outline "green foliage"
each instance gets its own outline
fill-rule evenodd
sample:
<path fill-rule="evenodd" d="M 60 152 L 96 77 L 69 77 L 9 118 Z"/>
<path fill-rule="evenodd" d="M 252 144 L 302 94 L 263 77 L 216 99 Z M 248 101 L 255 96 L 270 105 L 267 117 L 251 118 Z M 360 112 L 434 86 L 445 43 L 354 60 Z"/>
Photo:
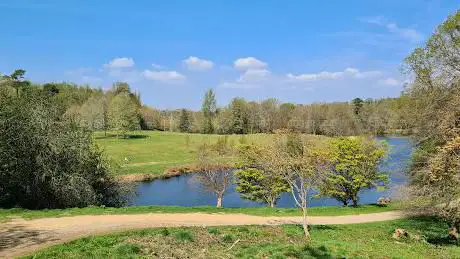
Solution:
<path fill-rule="evenodd" d="M 332 173 L 321 187 L 321 195 L 333 197 L 347 206 L 350 201 L 353 203 L 353 206 L 357 206 L 359 198 L 358 194 L 360 190 L 378 187 L 384 187 L 388 180 L 388 176 L 383 173 L 379 173 L 377 169 L 386 153 L 386 146 L 373 140 L 362 137 L 350 137 L 346 138 L 343 137 L 339 138 L 335 138 L 330 141 L 330 154 L 329 152 Z"/>
<path fill-rule="evenodd" d="M 181 230 L 176 233 L 175 232 L 175 236 L 178 241 L 185 242 L 193 242 L 194 240 L 194 236 L 192 232 L 185 230 Z"/>
<path fill-rule="evenodd" d="M 234 98 L 231 103 L 230 106 L 231 111 L 232 115 L 232 122 L 230 131 L 234 134 L 242 134 L 247 132 L 248 118 L 247 114 L 246 107 L 247 104 L 245 100 L 241 98 Z"/>
<path fill-rule="evenodd" d="M 271 207 L 274 207 L 277 201 L 280 197 L 281 193 L 290 191 L 289 185 L 285 179 L 280 175 L 268 174 L 261 170 L 253 168 L 248 168 L 243 170 L 239 170 L 234 173 L 237 178 L 237 185 L 236 190 L 240 193 L 242 198 L 265 203 L 266 204 Z"/>
<path fill-rule="evenodd" d="M 180 117 L 179 128 L 181 132 L 191 132 L 192 128 L 192 124 L 191 117 L 189 113 L 186 109 L 181 109 L 180 113 Z"/>
<path fill-rule="evenodd" d="M 217 228 L 209 228 L 208 231 L 209 234 L 217 235 L 221 233 L 220 232 Z"/>
<path fill-rule="evenodd" d="M 119 135 L 125 135 L 127 131 L 131 130 L 135 130 L 139 128 L 140 124 L 138 114 L 138 108 L 136 104 L 130 95 L 125 93 L 121 93 L 112 98 L 108 110 L 108 123 L 112 129 L 118 132 Z"/>
<path fill-rule="evenodd" d="M 215 94 L 213 90 L 214 89 L 209 89 L 205 94 L 202 106 L 202 110 L 203 116 L 204 117 L 201 131 L 206 134 L 210 134 L 214 132 L 214 129 L 213 120 L 216 114 L 217 109 L 216 104 Z"/>
<path fill-rule="evenodd" d="M 83 207 L 91 205 L 97 205 L 118 206 L 123 205 L 128 197 L 121 185 L 112 178 L 109 166 L 103 155 L 101 150 L 94 145 L 91 133 L 68 121 L 62 119 L 53 97 L 41 92 L 36 92 L 18 97 L 13 96 L 2 101 L 0 108 L 0 178 L 0 207 L 9 207 L 18 206 L 35 209 L 48 208 Z"/>

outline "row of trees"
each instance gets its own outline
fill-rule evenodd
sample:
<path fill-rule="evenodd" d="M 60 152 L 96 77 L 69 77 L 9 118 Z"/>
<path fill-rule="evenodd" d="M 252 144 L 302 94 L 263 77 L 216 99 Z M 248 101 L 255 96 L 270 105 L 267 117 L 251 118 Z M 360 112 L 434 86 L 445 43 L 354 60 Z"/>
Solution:
<path fill-rule="evenodd" d="M 304 105 L 289 103 L 282 103 L 275 99 L 268 99 L 260 102 L 248 101 L 242 98 L 234 98 L 227 106 L 217 107 L 215 93 L 211 88 L 205 93 L 201 111 L 193 111 L 185 109 L 171 110 L 160 110 L 141 104 L 139 93 L 133 93 L 127 83 L 119 82 L 114 84 L 110 90 L 104 91 L 88 87 L 65 83 L 50 83 L 42 85 L 36 85 L 24 80 L 25 70 L 16 70 L 11 75 L 3 76 L 3 82 L 8 82 L 19 95 L 19 89 L 40 89 L 52 96 L 59 105 L 59 111 L 69 119 L 91 130 L 104 131 L 116 131 L 118 135 L 125 135 L 126 131 L 139 129 L 212 134 L 210 133 L 227 134 L 271 133 L 279 130 L 288 129 L 292 131 L 320 135 L 336 136 L 366 134 L 403 133 L 409 134 L 413 128 L 413 123 L 408 111 L 411 107 L 411 99 L 407 94 L 397 98 L 388 98 L 376 100 L 356 98 L 349 102 L 319 103 Z"/>
<path fill-rule="evenodd" d="M 204 146 L 200 148 L 198 155 L 201 171 L 197 177 L 205 189 L 214 192 L 217 198 L 217 207 L 221 207 L 224 194 L 227 188 L 231 185 L 234 175 L 236 179 L 237 190 L 244 198 L 264 203 L 273 208 L 283 192 L 290 192 L 297 206 L 302 209 L 304 220 L 304 227 L 305 235 L 309 237 L 307 225 L 307 212 L 309 201 L 314 196 L 313 194 L 335 198 L 346 206 L 350 203 L 354 206 L 358 206 L 359 192 L 364 189 L 384 188 L 388 180 L 388 175 L 377 171 L 377 167 L 384 158 L 386 151 L 386 145 L 369 138 L 359 137 L 344 137 L 329 139 L 318 138 L 313 139 L 304 135 L 294 134 L 280 134 L 275 137 L 274 141 L 267 145 L 253 144 L 240 144 L 237 148 L 238 157 L 237 166 L 242 169 L 233 173 L 226 168 L 219 169 L 215 162 L 220 160 L 218 154 L 208 147 Z"/>

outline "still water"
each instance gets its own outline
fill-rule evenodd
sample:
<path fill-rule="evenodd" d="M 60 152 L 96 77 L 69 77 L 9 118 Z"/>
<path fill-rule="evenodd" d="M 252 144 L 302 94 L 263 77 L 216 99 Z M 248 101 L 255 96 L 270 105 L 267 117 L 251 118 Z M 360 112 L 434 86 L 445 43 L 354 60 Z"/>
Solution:
<path fill-rule="evenodd" d="M 137 196 L 134 200 L 132 205 L 166 205 L 189 206 L 202 206 L 209 205 L 214 206 L 216 202 L 216 197 L 211 193 L 201 191 L 199 184 L 195 181 L 193 174 L 187 174 L 182 176 L 140 184 L 137 188 Z M 387 137 L 380 137 L 377 139 L 388 143 L 390 149 L 387 159 L 380 166 L 380 170 L 389 174 L 390 178 L 390 184 L 388 189 L 384 191 L 370 190 L 365 190 L 360 193 L 360 204 L 368 204 L 375 203 L 378 198 L 383 196 L 387 197 L 391 197 L 398 185 L 404 185 L 407 181 L 407 177 L 405 173 L 407 167 L 413 150 L 413 144 L 409 138 L 396 136 L 391 136 Z M 227 191 L 224 196 L 223 203 L 223 207 L 257 207 L 266 205 L 247 200 L 241 198 L 233 184 Z M 343 205 L 332 198 L 318 198 L 310 200 L 310 206 L 326 206 Z M 295 207 L 295 203 L 290 193 L 283 193 L 276 206 L 285 208 Z"/>

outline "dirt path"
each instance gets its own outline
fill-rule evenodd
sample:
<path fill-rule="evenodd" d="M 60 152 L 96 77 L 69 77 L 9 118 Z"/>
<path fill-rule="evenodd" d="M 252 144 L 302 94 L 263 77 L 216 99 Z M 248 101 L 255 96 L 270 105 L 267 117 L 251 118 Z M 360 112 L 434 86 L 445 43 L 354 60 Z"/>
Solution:
<path fill-rule="evenodd" d="M 301 223 L 301 217 L 268 217 L 252 216 L 240 214 L 212 214 L 190 213 L 188 214 L 147 214 L 125 215 L 95 215 L 53 218 L 47 218 L 31 220 L 15 219 L 6 223 L 0 224 L 0 258 L 9 258 L 30 254 L 40 249 L 53 245 L 69 241 L 81 237 L 110 232 L 153 227 L 201 226 L 242 225 L 267 225 L 290 224 Z M 343 216 L 333 216 L 309 217 L 310 224 L 344 224 L 361 223 L 383 221 L 397 219 L 402 217 L 401 213 L 393 211 L 380 213 Z"/>

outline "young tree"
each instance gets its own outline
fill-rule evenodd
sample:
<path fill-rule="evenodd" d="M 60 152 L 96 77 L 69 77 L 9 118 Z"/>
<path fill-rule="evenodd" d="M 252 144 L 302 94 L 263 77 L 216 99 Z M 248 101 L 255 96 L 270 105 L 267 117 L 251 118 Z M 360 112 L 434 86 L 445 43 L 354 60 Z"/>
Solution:
<path fill-rule="evenodd" d="M 344 206 L 347 206 L 351 200 L 353 206 L 357 206 L 359 198 L 358 194 L 362 189 L 379 188 L 383 188 L 388 181 L 388 175 L 378 172 L 378 167 L 385 155 L 386 149 L 384 145 L 376 141 L 361 137 L 342 137 L 340 138 L 335 138 L 330 141 L 330 149 L 329 156 L 331 164 L 331 173 L 320 189 L 322 195 L 332 197 L 343 203 Z"/>
<path fill-rule="evenodd" d="M 191 116 L 190 116 L 189 112 L 185 109 L 181 109 L 180 113 L 179 124 L 179 130 L 182 132 L 191 132 L 192 126 Z"/>
<path fill-rule="evenodd" d="M 303 218 L 302 223 L 305 236 L 307 239 L 311 239 L 308 227 L 308 203 L 311 198 L 311 193 L 320 186 L 327 177 L 329 167 L 326 155 L 324 149 L 317 144 L 305 140 L 299 135 L 290 135 L 287 139 L 280 137 L 269 146 L 259 159 L 259 163 L 263 168 L 269 172 L 276 173 L 282 176 L 289 184 L 292 196 L 296 204 L 302 211 Z"/>
<path fill-rule="evenodd" d="M 196 177 L 199 182 L 204 190 L 211 192 L 215 194 L 217 198 L 217 203 L 216 207 L 221 208 L 222 206 L 223 198 L 226 191 L 230 186 L 232 182 L 233 178 L 233 172 L 226 167 L 219 164 L 218 159 L 218 155 L 208 145 L 204 145 L 199 148 L 198 153 L 198 161 L 200 170 L 197 174 Z"/>
<path fill-rule="evenodd" d="M 202 107 L 202 112 L 204 117 L 203 122 L 202 129 L 202 133 L 206 134 L 210 134 L 214 133 L 214 130 L 213 121 L 216 114 L 217 106 L 216 108 L 216 103 L 215 94 L 213 90 L 214 89 L 210 89 L 206 91 L 203 102 Z"/>
<path fill-rule="evenodd" d="M 254 168 L 246 168 L 248 169 L 239 170 L 235 172 L 237 186 L 236 190 L 240 193 L 243 198 L 264 203 L 271 208 L 275 207 L 277 202 L 280 197 L 281 193 L 290 191 L 290 187 L 286 180 L 282 176 L 273 173 L 269 173 L 263 170 Z"/>
<path fill-rule="evenodd" d="M 134 130 L 139 128 L 139 123 L 138 108 L 129 94 L 124 93 L 120 93 L 112 98 L 109 106 L 108 113 L 108 118 L 109 126 L 113 129 L 117 131 L 117 135 L 125 135 L 128 130 Z"/>

